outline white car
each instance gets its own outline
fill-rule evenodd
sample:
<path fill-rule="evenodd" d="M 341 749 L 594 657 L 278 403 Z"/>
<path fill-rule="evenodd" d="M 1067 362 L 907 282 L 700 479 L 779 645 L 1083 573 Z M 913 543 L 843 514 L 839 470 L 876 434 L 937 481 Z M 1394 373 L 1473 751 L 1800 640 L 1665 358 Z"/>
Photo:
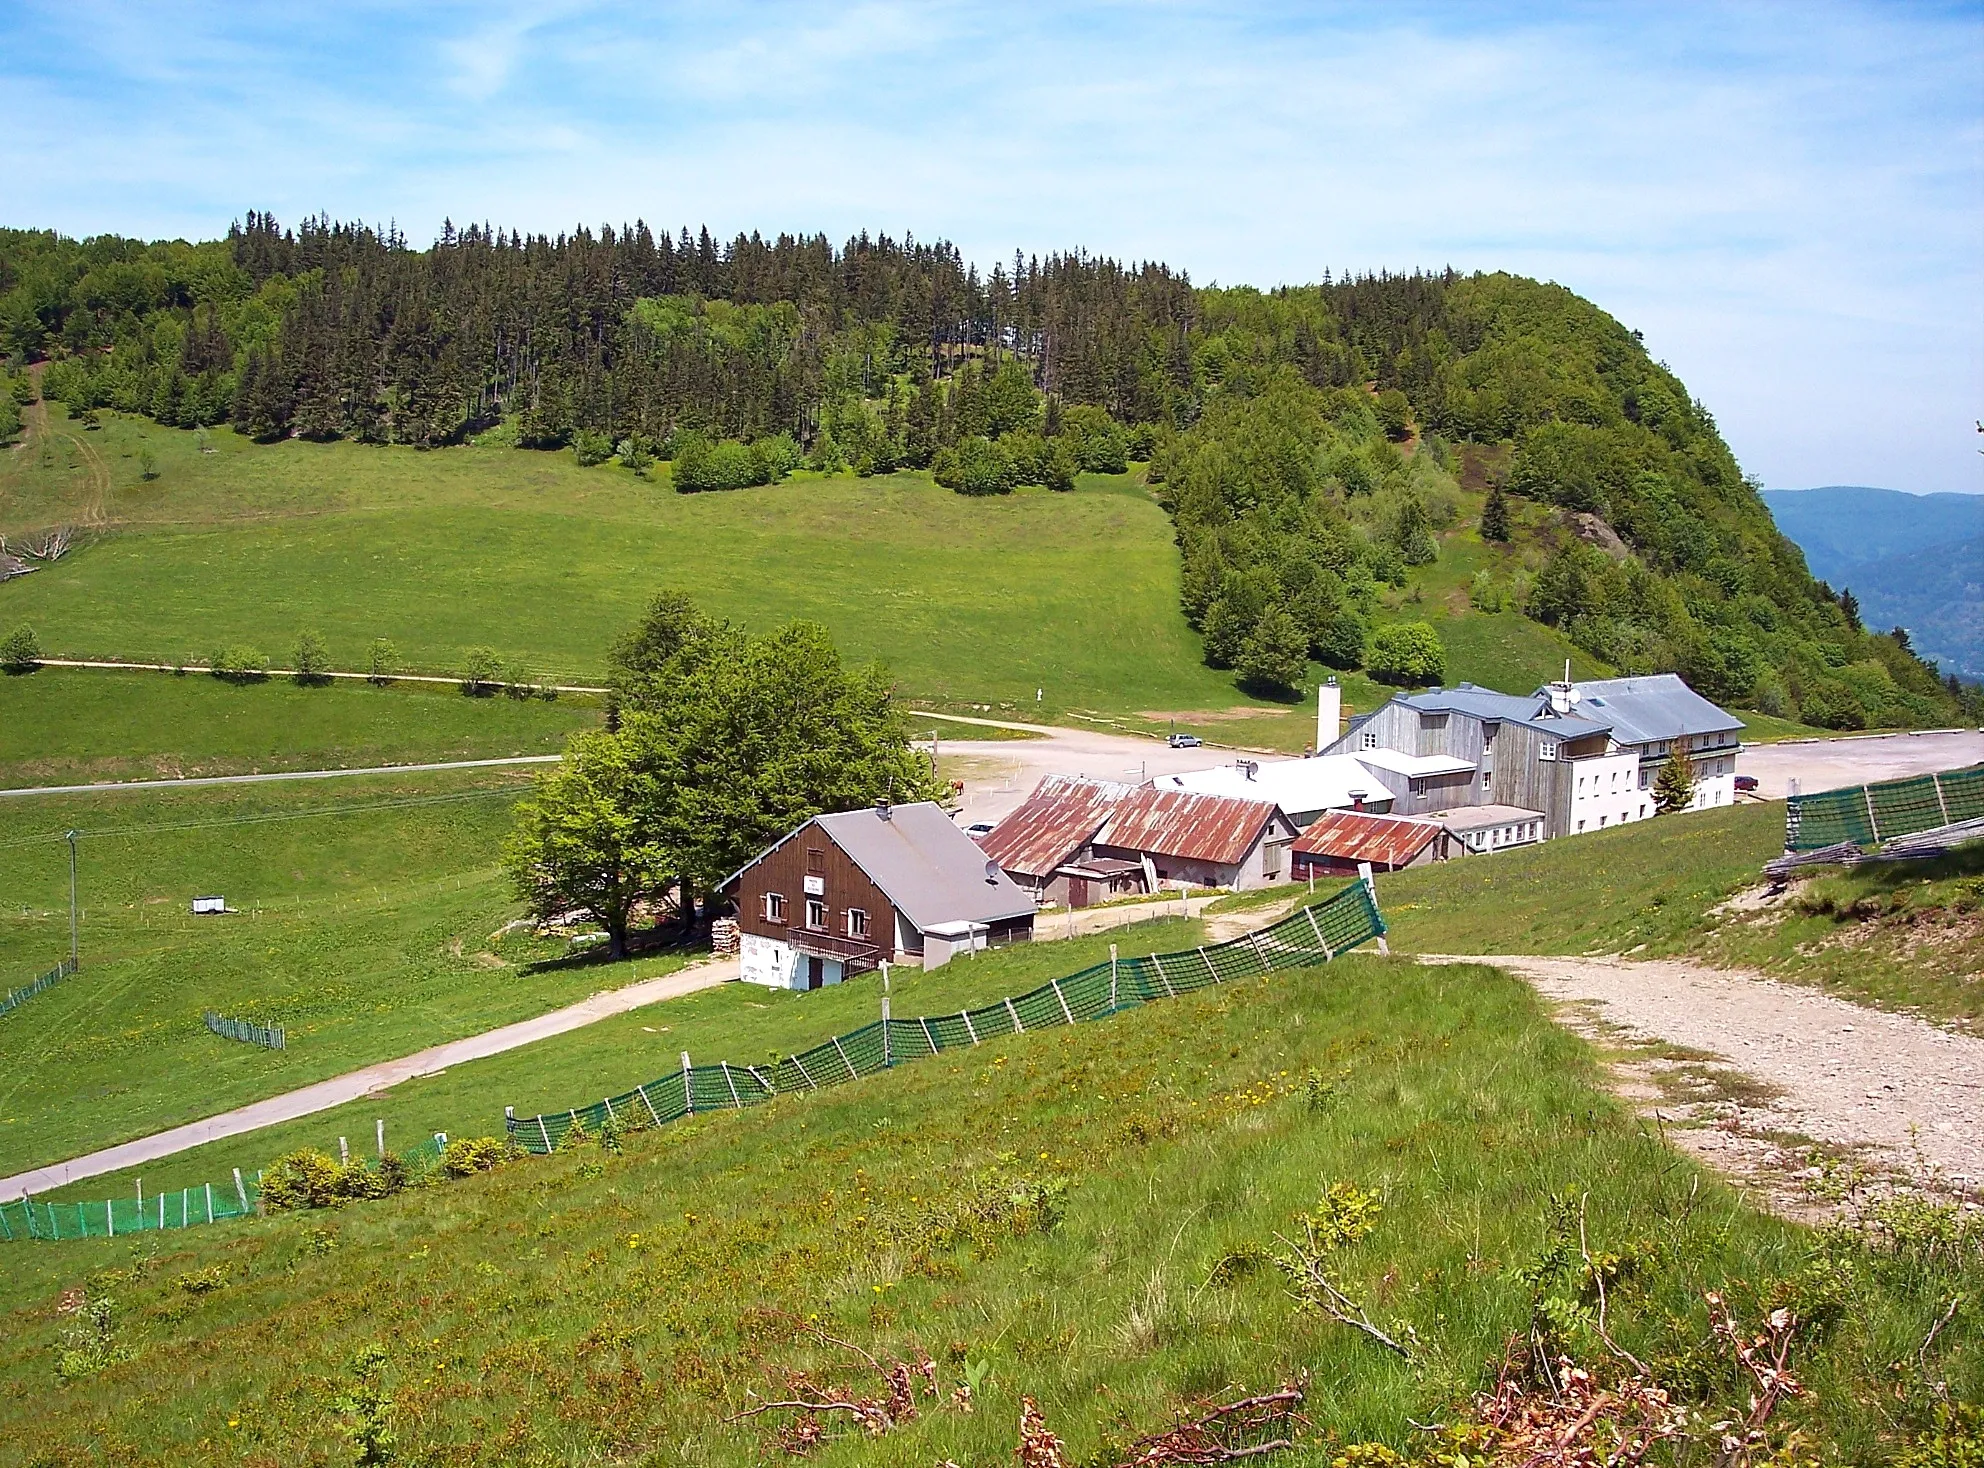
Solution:
<path fill-rule="evenodd" d="M 981 841 L 992 832 L 995 827 L 995 823 L 983 821 L 978 821 L 965 826 L 965 833 L 975 841 Z"/>

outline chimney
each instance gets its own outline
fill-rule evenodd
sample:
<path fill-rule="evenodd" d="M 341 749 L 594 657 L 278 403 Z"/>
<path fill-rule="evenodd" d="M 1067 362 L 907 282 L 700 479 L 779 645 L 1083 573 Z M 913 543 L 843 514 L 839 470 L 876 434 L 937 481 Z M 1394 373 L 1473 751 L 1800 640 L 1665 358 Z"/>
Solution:
<path fill-rule="evenodd" d="M 892 809 L 889 799 L 885 797 L 877 801 L 875 810 L 879 819 L 886 822 L 892 820 Z"/>
<path fill-rule="evenodd" d="M 1355 812 L 1364 810 L 1367 791 L 1359 789 L 1348 792 L 1352 802 L 1352 808 Z"/>
<path fill-rule="evenodd" d="M 1341 688 L 1337 679 L 1332 675 L 1319 687 L 1316 748 L 1318 753 L 1324 751 L 1339 738 L 1341 718 Z"/>

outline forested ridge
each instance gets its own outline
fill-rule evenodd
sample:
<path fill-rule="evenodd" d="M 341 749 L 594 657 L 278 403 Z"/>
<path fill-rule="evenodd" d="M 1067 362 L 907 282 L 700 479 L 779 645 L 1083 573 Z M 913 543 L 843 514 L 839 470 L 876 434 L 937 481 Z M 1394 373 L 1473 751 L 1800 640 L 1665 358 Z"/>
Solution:
<path fill-rule="evenodd" d="M 995 493 L 1142 461 L 1179 531 L 1186 616 L 1204 633 L 1208 659 L 1265 688 L 1300 683 L 1311 658 L 1416 682 L 1440 676 L 1438 648 L 1408 648 L 1381 612 L 1386 592 L 1440 553 L 1437 533 L 1479 514 L 1484 539 L 1509 545 L 1504 574 L 1475 578 L 1476 607 L 1521 609 L 1619 670 L 1679 670 L 1711 697 L 1839 727 L 1945 719 L 1958 696 L 1896 638 L 1860 628 L 1852 601 L 1815 581 L 1741 472 L 1708 413 L 1625 327 L 1565 289 L 1505 275 L 1376 274 L 1270 291 L 1195 287 L 1181 270 L 1072 253 L 1004 260 L 982 273 L 951 245 L 863 234 L 836 248 L 826 238 L 603 229 L 550 237 L 448 225 L 426 250 L 391 231 L 315 218 L 290 229 L 252 212 L 222 240 L 190 244 L 0 230 L 0 346 L 14 366 L 46 359 L 42 388 L 82 417 L 108 407 L 187 427 L 229 422 L 255 439 L 334 438 L 435 447 L 472 436 L 634 468 L 666 458 L 677 490 L 741 488 L 806 467 L 864 474 L 923 467 L 960 493 Z M 1456 484 L 1466 460 L 1489 490 L 1485 511 Z"/>

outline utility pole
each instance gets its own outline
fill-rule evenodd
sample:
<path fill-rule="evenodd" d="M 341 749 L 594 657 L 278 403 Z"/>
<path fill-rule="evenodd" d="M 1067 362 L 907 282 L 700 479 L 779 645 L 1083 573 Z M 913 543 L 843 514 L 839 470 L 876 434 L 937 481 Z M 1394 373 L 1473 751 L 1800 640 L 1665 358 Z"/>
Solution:
<path fill-rule="evenodd" d="M 69 849 L 70 926 L 71 940 L 70 962 L 72 969 L 78 965 L 78 916 L 77 893 L 77 843 L 79 832 L 73 828 L 64 833 Z"/>

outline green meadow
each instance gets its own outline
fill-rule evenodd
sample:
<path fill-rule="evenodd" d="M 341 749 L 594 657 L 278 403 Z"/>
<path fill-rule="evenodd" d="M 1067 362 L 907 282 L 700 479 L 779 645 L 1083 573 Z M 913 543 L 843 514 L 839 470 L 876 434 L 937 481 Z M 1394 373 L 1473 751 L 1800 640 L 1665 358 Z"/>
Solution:
<path fill-rule="evenodd" d="M 552 963 L 564 945 L 500 931 L 518 909 L 495 857 L 527 773 L 488 770 L 197 789 L 10 799 L 0 852 L 0 971 L 10 989 L 51 968 L 68 950 L 67 849 L 59 834 L 78 828 L 82 971 L 0 1019 L 0 1172 L 9 1173 L 128 1139 L 442 1041 L 521 1019 L 680 961 L 656 956 L 617 965 Z M 289 1047 L 281 1052 L 216 1039 L 202 1024 L 205 1010 L 286 1027 Z M 192 896 L 223 895 L 234 913 L 191 916 Z"/>
<path fill-rule="evenodd" d="M 183 674 L 44 667 L 29 675 L 0 676 L 0 788 L 120 780 L 170 778 L 556 754 L 570 733 L 599 723 L 598 699 L 571 694 L 552 701 L 464 697 L 455 686 L 400 682 L 383 688 L 348 680 L 304 687 L 279 677 L 251 683 L 226 682 L 196 671 Z"/>
<path fill-rule="evenodd" d="M 469 446 L 429 451 L 340 443 L 255 445 L 222 428 L 196 435 L 109 413 L 101 430 L 79 430 L 51 406 L 52 430 L 0 461 L 0 534 L 65 522 L 83 528 L 82 544 L 65 559 L 0 588 L 0 625 L 33 624 L 49 655 L 197 662 L 217 647 L 247 646 L 279 662 L 305 628 L 323 636 L 335 667 L 362 669 L 373 638 L 390 638 L 412 671 L 450 673 L 478 646 L 541 677 L 578 682 L 599 677 L 606 648 L 656 590 L 686 590 L 712 611 L 758 627 L 799 616 L 827 625 L 846 656 L 887 662 L 908 699 L 962 712 L 974 706 L 1070 721 L 1085 713 L 1146 731 L 1210 714 L 1201 731 L 1227 741 L 1298 750 L 1313 734 L 1313 715 L 1245 695 L 1229 674 L 1207 668 L 1178 608 L 1178 556 L 1169 520 L 1135 476 L 1084 476 L 1076 493 L 963 498 L 912 472 L 868 479 L 803 475 L 771 488 L 689 496 L 673 493 L 664 466 L 643 480 L 615 466 L 580 470 L 569 454 Z M 1507 557 L 1461 527 L 1443 536 L 1443 558 L 1387 598 L 1379 619 L 1432 620 L 1449 647 L 1449 677 L 1509 688 L 1536 686 L 1571 656 L 1580 672 L 1602 672 L 1549 629 L 1512 613 L 1471 608 L 1465 590 L 1476 569 Z M 1352 674 L 1345 695 L 1352 708 L 1372 707 L 1390 692 Z M 141 478 L 139 449 L 153 452 L 158 478 Z M 1479 497 L 1463 495 L 1462 526 L 1470 528 Z"/>
<path fill-rule="evenodd" d="M 728 1420 L 790 1390 L 786 1372 L 866 1395 L 880 1388 L 857 1355 L 816 1339 L 817 1328 L 883 1359 L 933 1360 L 916 1417 L 871 1437 L 828 1415 L 820 1464 L 1010 1463 L 1022 1395 L 1033 1397 L 1075 1462 L 1119 1462 L 1136 1439 L 1218 1402 L 1300 1381 L 1307 1389 L 1296 1449 L 1275 1461 L 1320 1468 L 1352 1441 L 1424 1448 L 1423 1423 L 1452 1422 L 1526 1336 L 1607 1371 L 1628 1352 L 1709 1421 L 1743 1406 L 1746 1382 L 1711 1334 L 1707 1291 L 1721 1292 L 1746 1328 L 1787 1303 L 1799 1312 L 1789 1364 L 1806 1387 L 1772 1422 L 1826 1462 L 1882 1462 L 1930 1420 L 1936 1388 L 1972 1401 L 1984 1387 L 1984 1339 L 1966 1311 L 1924 1345 L 1951 1292 L 1984 1286 L 1974 1251 L 1825 1238 L 1754 1212 L 1730 1189 L 1669 1150 L 1606 1093 L 1589 1048 L 1551 1024 L 1527 986 L 1484 969 L 1358 958 L 1209 991 L 1100 1023 L 1012 1037 L 840 1088 L 632 1135 L 618 1153 L 589 1145 L 376 1202 L 173 1234 L 12 1248 L 0 1280 L 0 1437 L 13 1461 L 338 1462 L 383 1428 L 397 1461 L 490 1464 L 602 1462 L 749 1464 L 775 1459 L 782 1414 Z M 1354 1188 L 1361 1222 L 1325 1257 L 1336 1286 L 1409 1356 L 1294 1302 L 1274 1261 L 1329 1189 Z M 53 1308 L 77 1284 L 108 1304 L 101 1326 L 79 1325 Z M 1605 1314 L 1580 1253 L 1602 1261 Z"/>

